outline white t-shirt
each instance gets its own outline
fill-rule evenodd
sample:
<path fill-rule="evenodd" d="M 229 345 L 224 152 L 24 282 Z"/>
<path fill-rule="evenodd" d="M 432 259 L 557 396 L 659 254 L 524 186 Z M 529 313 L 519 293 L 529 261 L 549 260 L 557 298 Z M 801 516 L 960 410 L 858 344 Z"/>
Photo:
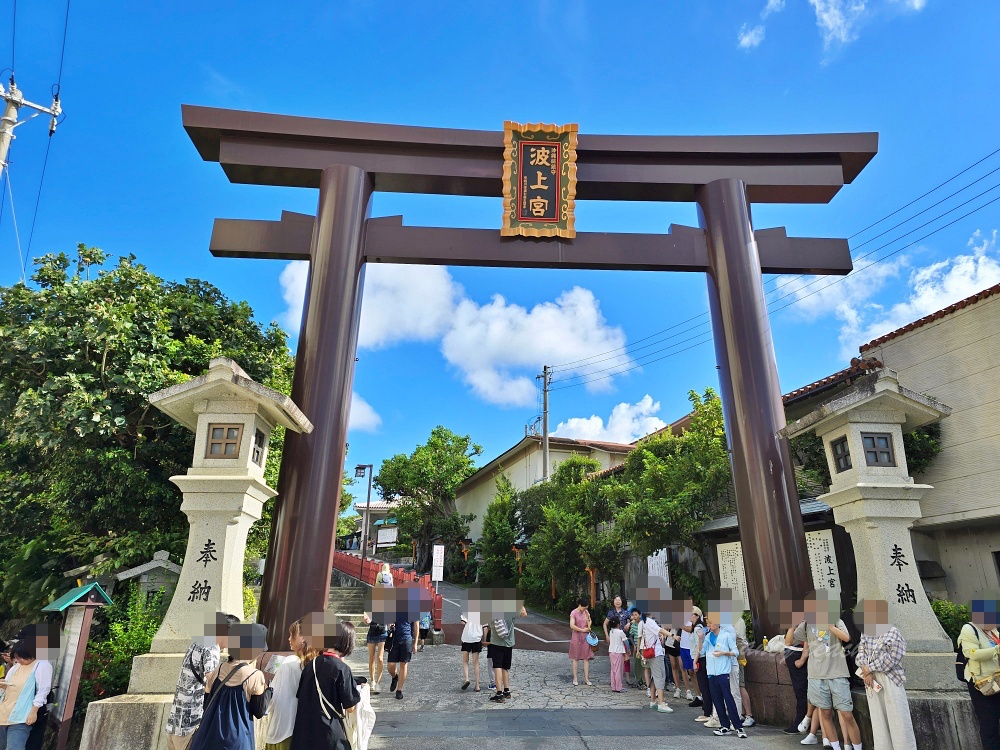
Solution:
<path fill-rule="evenodd" d="M 297 692 L 301 677 L 302 669 L 298 655 L 285 656 L 276 669 L 274 678 L 271 684 L 273 691 L 272 701 L 268 713 L 270 717 L 264 743 L 278 744 L 292 736 L 297 710 Z"/>
<path fill-rule="evenodd" d="M 653 618 L 648 616 L 643 626 L 643 639 L 644 647 L 648 648 L 652 645 L 654 648 L 654 657 L 663 657 L 663 650 L 659 635 L 660 627 Z"/>
<path fill-rule="evenodd" d="M 680 640 L 680 648 L 691 650 L 691 633 L 686 630 L 681 629 Z"/>
<path fill-rule="evenodd" d="M 622 654 L 626 653 L 626 637 L 624 632 L 619 628 L 609 629 L 609 653 L 613 653 Z"/>
<path fill-rule="evenodd" d="M 469 612 L 464 614 L 465 626 L 461 638 L 463 643 L 473 643 L 482 641 L 483 635 L 483 626 L 479 612 Z"/>

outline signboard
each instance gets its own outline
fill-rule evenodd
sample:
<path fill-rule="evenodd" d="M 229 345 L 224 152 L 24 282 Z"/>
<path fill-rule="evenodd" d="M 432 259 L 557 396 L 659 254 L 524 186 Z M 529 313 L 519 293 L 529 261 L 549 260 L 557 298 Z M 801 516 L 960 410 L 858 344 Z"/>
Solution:
<path fill-rule="evenodd" d="M 720 587 L 732 589 L 734 599 L 740 599 L 746 606 L 750 606 L 747 588 L 741 542 L 740 541 L 717 545 L 717 551 L 720 579 Z"/>
<path fill-rule="evenodd" d="M 668 566 L 667 549 L 659 550 L 655 555 L 647 556 L 647 570 L 648 578 L 652 584 L 653 579 L 661 579 L 668 588 L 669 586 L 669 571 Z"/>
<path fill-rule="evenodd" d="M 832 530 L 826 529 L 805 532 L 806 544 L 810 560 L 814 589 L 826 589 L 835 595 L 839 596 L 841 589 L 840 577 L 833 537 Z M 741 541 L 717 545 L 717 552 L 721 587 L 730 589 L 749 606 Z"/>
<path fill-rule="evenodd" d="M 80 642 L 86 608 L 82 606 L 71 606 L 66 613 L 65 626 L 61 629 L 60 640 L 61 649 L 58 662 L 55 666 L 53 678 L 53 685 L 55 692 L 54 705 L 58 707 L 52 713 L 61 718 L 64 713 L 63 709 L 66 705 L 74 671 L 75 662 L 78 656 Z"/>
<path fill-rule="evenodd" d="M 433 545 L 432 566 L 432 571 L 431 580 L 435 582 L 439 582 L 443 580 L 443 576 L 445 553 L 445 546 L 437 544 Z"/>
<path fill-rule="evenodd" d="M 505 145 L 503 175 L 504 212 L 501 236 L 556 237 L 571 239 L 575 236 L 576 152 L 578 126 L 574 124 L 562 126 L 548 125 L 539 123 L 522 125 L 508 120 L 504 125 Z"/>
<path fill-rule="evenodd" d="M 376 547 L 390 547 L 396 544 L 398 536 L 398 528 L 394 526 L 395 527 L 383 527 L 378 529 Z"/>

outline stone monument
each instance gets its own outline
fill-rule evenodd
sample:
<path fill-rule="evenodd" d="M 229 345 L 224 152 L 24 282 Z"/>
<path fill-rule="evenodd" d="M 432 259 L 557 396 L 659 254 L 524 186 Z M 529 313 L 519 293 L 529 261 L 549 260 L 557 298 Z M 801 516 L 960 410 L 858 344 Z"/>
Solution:
<path fill-rule="evenodd" d="M 832 399 L 787 428 L 789 437 L 813 430 L 823 441 L 832 479 L 830 492 L 818 498 L 832 507 L 835 519 L 850 535 L 857 563 L 858 599 L 877 598 L 888 600 L 890 622 L 898 626 L 908 645 L 906 661 L 907 689 L 950 690 L 960 687 L 953 677 L 954 649 L 931 608 L 919 576 L 909 531 L 914 521 L 921 517 L 920 499 L 931 486 L 916 483 L 909 473 L 903 445 L 903 433 L 947 416 L 952 410 L 938 401 L 900 386 L 893 371 L 882 369 Z"/>
<path fill-rule="evenodd" d="M 89 704 L 81 748 L 108 750 L 131 748 L 158 748 L 165 743 L 163 729 L 183 656 L 196 634 L 202 633 L 205 621 L 219 611 L 244 617 L 242 592 L 245 545 L 250 526 L 261 517 L 263 504 L 277 493 L 263 481 L 270 434 L 277 424 L 296 432 L 310 432 L 313 426 L 289 397 L 254 381 L 230 358 L 213 358 L 206 374 L 149 395 L 150 403 L 195 433 L 194 459 L 186 474 L 170 477 L 183 493 L 181 508 L 190 522 L 188 545 L 174 594 L 163 622 L 152 642 L 151 653 L 134 658 L 128 694 Z"/>

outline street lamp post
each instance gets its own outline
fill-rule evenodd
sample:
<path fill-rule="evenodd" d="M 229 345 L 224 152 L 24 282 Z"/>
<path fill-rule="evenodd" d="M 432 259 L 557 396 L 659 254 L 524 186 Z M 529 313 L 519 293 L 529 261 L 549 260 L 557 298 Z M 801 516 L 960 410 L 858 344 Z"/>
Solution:
<path fill-rule="evenodd" d="M 373 465 L 357 465 L 355 471 L 355 478 L 363 478 L 367 470 L 368 478 L 368 486 L 367 499 L 365 509 L 363 516 L 363 523 L 361 545 L 361 561 L 363 566 L 366 557 L 367 549 L 370 507 Z"/>

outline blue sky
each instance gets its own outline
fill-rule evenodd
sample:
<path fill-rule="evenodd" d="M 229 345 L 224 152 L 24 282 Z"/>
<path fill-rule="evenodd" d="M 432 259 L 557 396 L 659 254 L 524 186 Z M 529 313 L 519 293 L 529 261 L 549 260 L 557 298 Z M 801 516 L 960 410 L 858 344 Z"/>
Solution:
<path fill-rule="evenodd" d="M 202 162 L 180 125 L 181 103 L 365 121 L 500 130 L 505 119 L 579 124 L 581 133 L 712 134 L 879 131 L 880 153 L 856 181 L 825 206 L 757 206 L 753 214 L 758 227 L 786 225 L 790 235 L 849 237 L 999 148 L 997 87 L 1000 5 L 953 0 L 737 0 L 632 4 L 551 2 L 413 4 L 367 1 L 281 5 L 245 0 L 192 11 L 180 4 L 76 3 L 72 6 L 62 85 L 66 119 L 53 140 L 30 253 L 72 251 L 80 241 L 116 254 L 132 253 L 165 278 L 199 277 L 215 283 L 232 298 L 249 300 L 262 323 L 277 319 L 294 335 L 304 269 L 276 261 L 213 259 L 206 250 L 214 217 L 276 219 L 282 209 L 314 212 L 316 191 L 230 185 L 217 165 Z M 414 448 L 437 423 L 471 435 L 485 447 L 484 461 L 516 442 L 537 413 L 533 381 L 540 368 L 615 350 L 602 364 L 562 371 L 557 379 L 611 366 L 611 377 L 552 392 L 552 423 L 562 434 L 628 441 L 687 412 L 686 392 L 717 384 L 711 344 L 676 352 L 706 338 L 706 295 L 703 275 L 486 269 L 395 269 L 383 266 L 368 272 L 348 463 L 372 463 Z M 863 341 L 1000 281 L 994 230 L 1000 226 L 1000 201 L 907 249 L 902 246 L 1000 195 L 999 187 L 897 242 L 895 238 L 999 183 L 999 153 L 892 218 L 850 240 L 857 256 L 887 245 L 856 265 L 882 261 L 827 289 L 828 280 L 768 279 L 774 309 L 772 322 L 782 387 L 786 392 L 842 368 Z M 57 3 L 20 3 L 16 29 L 16 74 L 26 98 L 46 102 L 57 74 L 64 8 Z M 372 215 L 403 214 L 409 224 L 499 228 L 500 200 L 377 194 Z M 692 205 L 578 203 L 578 230 L 649 232 L 698 221 Z M 20 127 L 10 155 L 12 184 L 22 250 L 26 250 L 47 136 L 41 118 Z M 0 232 L 0 284 L 21 278 L 8 198 Z M 9 65 L 11 2 L 0 0 L 0 66 Z M 978 183 L 881 238 L 871 238 L 981 177 Z M 698 315 L 694 321 L 642 340 Z"/>

